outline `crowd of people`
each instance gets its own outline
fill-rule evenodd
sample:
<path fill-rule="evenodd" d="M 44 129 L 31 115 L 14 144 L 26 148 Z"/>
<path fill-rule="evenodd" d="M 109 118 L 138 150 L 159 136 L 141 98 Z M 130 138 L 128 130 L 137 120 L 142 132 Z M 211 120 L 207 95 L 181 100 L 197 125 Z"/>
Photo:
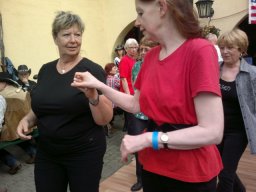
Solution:
<path fill-rule="evenodd" d="M 238 28 L 225 32 L 219 37 L 210 33 L 203 39 L 199 21 L 189 1 L 175 0 L 135 0 L 137 15 L 135 24 L 143 33 L 143 39 L 128 38 L 123 45 L 118 45 L 115 49 L 116 56 L 111 63 L 107 63 L 103 69 L 100 65 L 80 55 L 84 25 L 79 16 L 67 11 L 58 12 L 52 24 L 52 37 L 59 51 L 59 58 L 42 65 L 38 75 L 38 85 L 28 80 L 31 70 L 24 65 L 18 66 L 19 78 L 18 85 L 22 85 L 23 91 L 31 93 L 31 107 L 18 124 L 17 133 L 21 139 L 31 141 L 30 129 L 37 125 L 40 136 L 36 141 L 37 147 L 30 155 L 31 164 L 35 162 L 35 184 L 37 192 L 54 191 L 58 192 L 66 191 L 68 186 L 72 192 L 88 191 L 98 192 L 106 146 L 106 136 L 110 135 L 116 109 L 124 111 L 124 124 L 123 131 L 127 131 L 120 146 L 121 160 L 125 163 L 129 155 L 135 155 L 137 182 L 131 186 L 131 191 L 156 192 L 160 191 L 181 192 L 222 192 L 247 191 L 236 173 L 239 161 L 248 144 L 252 154 L 256 154 L 256 121 L 255 117 L 256 67 L 249 64 L 243 58 L 246 54 L 249 44 L 247 34 Z M 2 123 L 6 108 L 5 98 L 0 97 Z"/>
<path fill-rule="evenodd" d="M 7 72 L 0 72 L 0 105 L 0 128 L 1 126 L 0 135 L 0 142 L 5 141 L 14 141 L 19 138 L 16 132 L 16 129 L 21 118 L 29 111 L 30 107 L 30 92 L 37 83 L 29 79 L 31 71 L 26 65 L 19 65 L 16 76 L 19 78 L 15 80 L 12 75 Z M 12 175 L 17 173 L 22 167 L 21 163 L 16 159 L 15 155 L 10 152 L 3 147 L 0 151 L 0 160 L 9 167 L 8 173 Z M 27 164 L 33 164 L 35 159 L 36 153 L 36 143 L 34 137 L 33 140 L 21 142 L 16 145 L 23 149 L 26 153 L 28 157 L 26 161 Z"/>
<path fill-rule="evenodd" d="M 30 107 L 30 92 L 35 84 L 37 83 L 29 79 L 30 74 L 31 72 L 31 68 L 29 71 L 26 65 L 18 65 L 17 76 L 19 77 L 18 81 L 13 80 L 12 76 L 6 72 L 0 72 L 0 94 L 6 102 L 2 102 L 1 108 L 3 113 L 1 119 L 3 119 L 2 124 L 2 128 L 0 136 L 0 141 L 11 141 L 15 140 L 19 137 L 16 133 L 16 129 L 18 124 L 21 119 L 28 111 Z M 4 163 L 10 167 L 8 173 L 12 174 L 16 174 L 19 169 L 21 168 L 21 164 L 16 160 L 14 156 L 4 149 L 0 149 L 0 158 Z M 26 163 L 30 164 L 34 163 L 36 152 L 35 142 L 27 141 L 29 142 L 22 142 L 17 145 L 26 151 L 29 157 Z M 25 84 L 22 82 L 30 82 L 30 84 Z M 21 70 L 22 66 L 25 69 Z"/>
<path fill-rule="evenodd" d="M 207 38 L 211 43 L 202 39 L 197 18 L 195 18 L 189 3 L 178 1 L 162 1 L 155 4 L 155 0 L 149 1 L 137 0 L 136 5 L 138 16 L 135 23 L 142 30 L 145 37 L 159 42 L 160 46 L 152 49 L 145 58 L 142 68 L 134 85 L 136 91 L 129 89 L 127 78 L 131 78 L 131 74 L 120 74 L 120 79 L 125 77 L 126 82 L 124 86 L 126 91 L 115 91 L 97 80 L 88 72 L 76 73 L 72 86 L 86 89 L 95 88 L 100 91 L 113 102 L 129 114 L 143 112 L 149 119 L 144 133 L 136 136 L 129 135 L 129 124 L 127 128 L 128 134 L 124 137 L 121 147 L 122 159 L 126 161 L 128 154 L 139 153 L 139 160 L 142 165 L 142 183 L 143 191 L 219 191 L 246 190 L 235 173 L 240 158 L 247 145 L 248 136 L 251 150 L 254 154 L 255 128 L 251 125 L 255 124 L 255 115 L 250 108 L 255 106 L 255 98 L 253 94 L 255 90 L 255 84 L 253 84 L 255 67 L 248 65 L 243 58 L 248 47 L 248 40 L 245 33 L 235 29 L 223 34 L 217 43 L 216 35 L 211 34 Z M 231 88 L 223 84 L 223 69 L 227 66 L 227 82 L 232 81 L 232 85 L 237 85 L 237 97 L 236 101 L 237 109 L 233 109 L 235 93 L 229 96 Z M 248 92 L 243 97 L 239 92 L 238 85 L 247 83 Z M 126 65 L 126 70 L 131 70 L 135 62 L 131 55 Z M 128 51 L 138 49 L 138 45 L 135 43 L 126 50 L 126 57 L 130 55 Z M 238 134 L 241 139 L 240 143 L 234 142 Z M 185 10 L 186 14 L 183 18 L 177 16 Z M 152 14 L 156 16 L 150 25 L 149 21 Z M 121 60 L 119 64 L 119 70 L 122 70 L 122 63 L 126 60 Z M 138 127 L 131 126 L 133 131 Z M 157 11 L 156 6 L 162 8 Z M 237 148 L 233 145 L 241 145 Z M 235 72 L 232 76 L 230 71 Z M 197 163 L 200 157 L 200 164 Z M 164 32 L 169 31 L 169 35 Z M 125 81 L 121 80 L 121 85 Z M 129 123 L 133 122 L 130 118 Z M 233 156 L 229 157 L 230 152 Z M 238 73 L 243 70 L 242 74 Z M 248 116 L 252 118 L 244 118 Z"/>

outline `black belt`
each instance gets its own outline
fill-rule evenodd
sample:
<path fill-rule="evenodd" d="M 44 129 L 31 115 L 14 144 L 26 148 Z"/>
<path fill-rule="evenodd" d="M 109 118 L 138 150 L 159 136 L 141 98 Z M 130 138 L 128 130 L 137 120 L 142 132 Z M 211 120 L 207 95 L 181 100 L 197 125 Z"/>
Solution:
<path fill-rule="evenodd" d="M 192 126 L 196 126 L 195 125 L 189 124 L 174 124 L 164 123 L 160 125 L 157 125 L 153 120 L 149 119 L 148 121 L 148 125 L 147 132 L 160 131 L 164 132 L 168 132 L 177 130 L 187 128 Z"/>

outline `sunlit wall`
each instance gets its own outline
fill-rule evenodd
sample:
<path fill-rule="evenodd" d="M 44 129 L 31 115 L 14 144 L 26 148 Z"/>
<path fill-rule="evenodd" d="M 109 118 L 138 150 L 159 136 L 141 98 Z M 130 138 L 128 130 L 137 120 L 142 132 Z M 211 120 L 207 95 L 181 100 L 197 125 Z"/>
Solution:
<path fill-rule="evenodd" d="M 37 74 L 42 64 L 58 58 L 58 51 L 53 41 L 51 34 L 51 25 L 56 12 L 60 10 L 71 11 L 80 15 L 84 22 L 86 27 L 83 38 L 83 43 L 81 53 L 84 57 L 88 57 L 103 66 L 108 62 L 112 61 L 113 54 L 113 50 L 116 44 L 120 43 L 131 28 L 136 17 L 135 6 L 134 0 L 42 0 L 0 0 L 0 13 L 2 13 L 5 50 L 5 56 L 9 57 L 16 67 L 21 64 L 27 64 L 32 70 L 32 74 Z M 223 31 L 231 29 L 239 23 L 248 13 L 248 1 L 234 0 L 215 0 L 213 6 L 215 13 L 212 19 L 211 23 L 219 28 Z M 201 19 L 202 25 L 207 24 L 209 19 Z"/>

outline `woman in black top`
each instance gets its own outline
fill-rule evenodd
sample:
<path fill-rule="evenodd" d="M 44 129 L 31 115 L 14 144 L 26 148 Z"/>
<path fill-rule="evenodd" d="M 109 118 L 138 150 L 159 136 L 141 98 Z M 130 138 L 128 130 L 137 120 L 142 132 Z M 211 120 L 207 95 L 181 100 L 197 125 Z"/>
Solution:
<path fill-rule="evenodd" d="M 246 54 L 249 43 L 248 38 L 245 32 L 239 29 L 234 29 L 224 33 L 219 37 L 218 42 L 223 60 L 223 62 L 220 66 L 220 82 L 224 112 L 224 134 L 222 142 L 218 146 L 223 163 L 224 168 L 219 175 L 217 192 L 245 192 L 246 190 L 243 184 L 236 173 L 239 162 L 246 148 L 248 143 L 252 154 L 256 154 L 256 132 L 255 105 L 256 101 L 255 97 L 256 85 L 256 68 L 253 66 L 248 64 L 242 57 Z"/>
<path fill-rule="evenodd" d="M 17 129 L 20 137 L 24 139 L 32 138 L 26 134 L 27 129 L 32 126 L 37 125 L 39 132 L 38 147 L 38 151 L 35 162 L 35 180 L 37 192 L 62 192 L 66 191 L 68 184 L 71 192 L 82 192 L 87 191 L 94 192 L 98 191 L 103 163 L 103 158 L 106 148 L 106 142 L 104 132 L 101 126 L 108 123 L 112 118 L 113 113 L 112 104 L 105 96 L 99 94 L 96 89 L 87 89 L 83 91 L 70 86 L 76 71 L 89 71 L 98 79 L 103 82 L 106 82 L 104 71 L 101 66 L 86 58 L 80 57 L 80 50 L 84 26 L 79 16 L 68 12 L 59 12 L 56 17 L 52 25 L 52 34 L 59 51 L 60 58 L 56 60 L 43 65 L 39 72 L 37 86 L 31 91 L 31 103 L 32 109 L 21 121 Z"/>

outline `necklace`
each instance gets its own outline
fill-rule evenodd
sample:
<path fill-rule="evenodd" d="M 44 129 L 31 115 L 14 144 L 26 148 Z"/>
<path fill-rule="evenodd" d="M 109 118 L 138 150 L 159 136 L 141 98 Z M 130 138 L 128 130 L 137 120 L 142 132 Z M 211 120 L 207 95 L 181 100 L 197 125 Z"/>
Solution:
<path fill-rule="evenodd" d="M 61 73 L 64 74 L 66 72 L 65 69 L 61 69 Z"/>
<path fill-rule="evenodd" d="M 81 57 L 77 57 L 75 60 L 68 62 L 65 64 L 59 60 L 57 64 L 58 68 L 58 71 L 62 74 L 66 73 L 67 72 L 73 68 L 76 64 L 78 64 L 81 59 Z"/>
<path fill-rule="evenodd" d="M 60 62 L 59 63 L 58 62 L 59 66 L 61 74 L 67 73 L 66 72 L 70 69 L 71 69 L 74 63 L 68 64 L 62 66 Z"/>

